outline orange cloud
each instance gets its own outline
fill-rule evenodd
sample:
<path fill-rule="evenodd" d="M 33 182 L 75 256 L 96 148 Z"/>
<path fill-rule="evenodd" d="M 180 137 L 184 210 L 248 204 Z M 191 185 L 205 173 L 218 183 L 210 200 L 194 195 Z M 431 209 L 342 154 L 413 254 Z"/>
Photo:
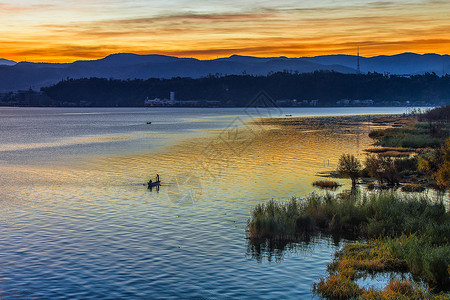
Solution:
<path fill-rule="evenodd" d="M 137 14 L 134 10 L 141 9 L 137 4 L 122 14 L 113 12 L 113 7 L 120 6 L 118 1 L 95 2 L 93 9 L 100 11 L 99 17 L 92 17 L 87 6 L 90 2 L 83 1 L 83 10 L 73 13 L 54 6 L 50 7 L 56 18 L 45 18 L 44 9 L 34 6 L 37 11 L 36 15 L 29 11 L 17 15 L 17 19 L 24 22 L 14 22 L 14 17 L 4 17 L 0 22 L 3 30 L 0 39 L 0 57 L 22 61 L 25 57 L 30 61 L 68 62 L 73 60 L 99 58 L 115 52 L 151 53 L 194 57 L 206 59 L 235 54 L 262 56 L 304 56 L 341 53 L 354 54 L 357 46 L 361 47 L 361 53 L 365 56 L 400 53 L 408 51 L 420 53 L 434 52 L 446 55 L 450 48 L 450 22 L 448 18 L 450 3 L 443 1 L 415 2 L 411 4 L 401 1 L 384 1 L 368 2 L 364 5 L 350 6 L 345 2 L 337 0 L 334 6 L 328 7 L 320 3 L 309 7 L 292 7 L 294 2 L 280 0 L 280 4 L 268 7 L 242 8 L 229 12 L 211 10 L 204 12 L 182 10 L 169 13 L 164 10 L 154 13 Z M 6 16 L 5 11 L 24 8 L 0 4 L 0 15 Z"/>

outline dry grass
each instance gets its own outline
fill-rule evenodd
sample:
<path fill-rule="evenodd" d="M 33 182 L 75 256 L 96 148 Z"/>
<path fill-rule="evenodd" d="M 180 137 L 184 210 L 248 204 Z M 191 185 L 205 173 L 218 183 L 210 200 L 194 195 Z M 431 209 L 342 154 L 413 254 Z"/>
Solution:
<path fill-rule="evenodd" d="M 323 180 L 321 181 L 317 181 L 313 182 L 313 186 L 314 186 L 325 189 L 335 189 L 339 187 L 341 185 L 334 181 Z"/>
<path fill-rule="evenodd" d="M 439 300 L 450 299 L 443 294 L 436 295 L 432 294 L 427 290 L 419 286 L 419 285 L 408 280 L 402 281 L 397 279 L 393 279 L 389 283 L 384 290 L 380 291 L 372 290 L 367 290 L 362 293 L 359 298 L 365 300 L 375 300 L 410 299 L 417 300 L 430 299 Z"/>

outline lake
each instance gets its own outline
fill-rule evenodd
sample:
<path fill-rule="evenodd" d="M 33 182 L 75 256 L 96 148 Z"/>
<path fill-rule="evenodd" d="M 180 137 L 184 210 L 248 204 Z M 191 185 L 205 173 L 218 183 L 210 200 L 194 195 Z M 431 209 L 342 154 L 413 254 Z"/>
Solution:
<path fill-rule="evenodd" d="M 362 150 L 370 146 L 371 115 L 405 113 L 406 108 L 254 108 L 10 108 L 0 107 L 0 299 L 38 298 L 222 298 L 262 299 L 283 298 L 311 298 L 311 284 L 326 274 L 326 265 L 343 242 L 325 236 L 291 245 L 284 251 L 256 251 L 247 244 L 245 228 L 254 205 L 273 199 L 288 200 L 294 196 L 303 197 L 316 190 L 311 183 L 320 178 L 317 174 L 335 169 L 338 158 L 343 153 L 353 153 L 363 159 Z M 258 122 L 259 117 L 287 117 L 304 117 L 293 127 L 288 129 L 273 125 L 263 125 Z M 162 187 L 149 191 L 143 184 L 157 174 L 161 175 Z M 338 179 L 343 185 L 338 191 L 350 188 L 348 180 Z"/>

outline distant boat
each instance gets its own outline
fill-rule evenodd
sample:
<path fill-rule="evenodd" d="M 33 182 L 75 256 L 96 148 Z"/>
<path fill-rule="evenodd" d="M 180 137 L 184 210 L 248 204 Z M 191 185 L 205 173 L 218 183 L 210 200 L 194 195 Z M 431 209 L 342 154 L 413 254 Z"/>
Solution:
<path fill-rule="evenodd" d="M 293 116 L 291 115 L 293 114 L 287 114 L 284 116 L 289 117 Z"/>
<path fill-rule="evenodd" d="M 161 184 L 161 182 L 160 181 L 156 181 L 154 182 L 148 182 L 148 188 L 151 188 L 156 186 L 160 186 Z"/>
<path fill-rule="evenodd" d="M 160 178 L 158 174 L 156 174 L 156 179 L 155 181 L 149 180 L 147 184 L 148 185 L 148 189 L 152 189 L 152 187 L 157 187 L 159 190 L 159 187 L 161 184 Z"/>
<path fill-rule="evenodd" d="M 151 122 L 147 122 L 146 124 L 151 124 Z"/>

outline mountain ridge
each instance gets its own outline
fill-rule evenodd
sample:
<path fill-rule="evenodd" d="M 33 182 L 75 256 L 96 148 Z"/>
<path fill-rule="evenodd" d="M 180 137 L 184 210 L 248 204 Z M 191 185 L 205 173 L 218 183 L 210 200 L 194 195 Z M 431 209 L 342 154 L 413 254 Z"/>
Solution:
<path fill-rule="evenodd" d="M 274 57 L 258 57 L 233 54 L 228 57 L 206 60 L 154 54 L 141 55 L 132 53 L 115 53 L 96 60 L 80 60 L 69 63 L 52 63 L 14 62 L 10 60 L 0 59 L 0 92 L 11 91 L 31 88 L 35 89 L 54 84 L 66 78 L 87 78 L 92 77 L 122 79 L 136 79 L 186 77 L 199 78 L 211 75 L 237 75 L 244 74 L 265 76 L 270 73 L 283 71 L 303 73 L 318 71 L 333 71 L 343 73 L 356 73 L 357 56 L 342 54 L 289 58 L 284 56 Z M 394 55 L 383 55 L 372 57 L 359 56 L 361 73 L 371 72 L 397 74 L 421 74 L 434 72 L 440 76 L 450 69 L 450 56 L 432 53 L 422 54 L 408 52 Z"/>

